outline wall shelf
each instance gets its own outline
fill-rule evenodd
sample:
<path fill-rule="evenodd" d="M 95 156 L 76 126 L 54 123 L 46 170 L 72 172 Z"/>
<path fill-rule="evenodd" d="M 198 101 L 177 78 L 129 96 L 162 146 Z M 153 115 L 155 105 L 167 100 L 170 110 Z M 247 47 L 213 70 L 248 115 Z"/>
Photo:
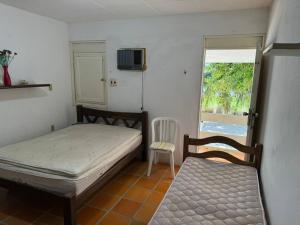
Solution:
<path fill-rule="evenodd" d="M 296 56 L 300 57 L 300 43 L 274 43 L 268 46 L 267 46 L 263 52 L 264 55 L 284 56 Z"/>
<path fill-rule="evenodd" d="M 13 89 L 28 88 L 46 87 L 48 87 L 51 92 L 52 88 L 52 84 L 28 84 L 24 85 L 20 85 L 4 86 L 0 86 L 0 89 Z"/>

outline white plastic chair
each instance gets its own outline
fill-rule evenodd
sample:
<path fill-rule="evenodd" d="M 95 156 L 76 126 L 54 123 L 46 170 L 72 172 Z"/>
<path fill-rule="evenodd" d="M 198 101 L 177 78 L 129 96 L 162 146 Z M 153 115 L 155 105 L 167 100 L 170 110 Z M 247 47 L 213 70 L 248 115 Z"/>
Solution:
<path fill-rule="evenodd" d="M 165 154 L 169 154 L 170 158 L 170 162 L 171 170 L 173 178 L 175 177 L 174 164 L 174 156 L 175 146 L 177 131 L 177 122 L 175 119 L 167 117 L 159 117 L 154 119 L 153 120 L 151 125 L 152 127 L 152 142 L 150 146 L 150 154 L 148 170 L 147 176 L 150 176 L 152 167 L 152 162 L 157 163 L 158 159 L 160 153 Z"/>

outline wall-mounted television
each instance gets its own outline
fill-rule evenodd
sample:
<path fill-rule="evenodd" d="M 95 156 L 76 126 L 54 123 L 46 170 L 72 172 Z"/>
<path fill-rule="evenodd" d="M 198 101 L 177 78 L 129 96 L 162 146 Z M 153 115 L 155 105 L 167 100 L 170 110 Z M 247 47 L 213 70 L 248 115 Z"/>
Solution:
<path fill-rule="evenodd" d="M 142 71 L 146 69 L 145 54 L 145 48 L 128 48 L 124 49 L 119 49 L 117 52 L 117 68 L 120 70 L 133 70 Z"/>

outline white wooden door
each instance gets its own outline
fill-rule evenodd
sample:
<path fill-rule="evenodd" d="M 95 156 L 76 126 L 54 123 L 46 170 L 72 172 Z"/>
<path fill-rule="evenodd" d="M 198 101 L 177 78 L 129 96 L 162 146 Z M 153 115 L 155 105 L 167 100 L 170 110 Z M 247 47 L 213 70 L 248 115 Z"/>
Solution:
<path fill-rule="evenodd" d="M 249 112 L 244 112 L 244 116 L 248 116 L 248 120 L 247 125 L 248 125 L 247 134 L 247 138 L 246 143 L 248 146 L 252 146 L 253 138 L 254 127 L 255 123 L 259 116 L 260 115 L 256 112 L 257 108 L 258 92 L 260 78 L 261 70 L 262 57 L 263 53 L 262 51 L 263 43 L 263 38 L 261 38 L 257 40 L 256 56 L 254 70 L 253 78 L 253 82 L 251 96 L 251 101 L 250 105 Z"/>
<path fill-rule="evenodd" d="M 76 103 L 79 104 L 85 104 L 83 103 L 102 105 L 106 104 L 105 89 L 105 81 L 104 58 L 104 53 L 74 53 L 74 63 L 75 93 Z"/>

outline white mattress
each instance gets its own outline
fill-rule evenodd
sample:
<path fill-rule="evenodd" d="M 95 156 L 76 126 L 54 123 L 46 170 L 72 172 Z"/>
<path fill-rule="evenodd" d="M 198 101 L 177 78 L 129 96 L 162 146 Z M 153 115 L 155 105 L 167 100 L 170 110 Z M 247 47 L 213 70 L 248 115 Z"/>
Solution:
<path fill-rule="evenodd" d="M 142 140 L 141 132 L 137 130 L 128 128 L 95 124 L 83 124 L 72 126 L 45 136 L 25 142 L 30 146 L 34 146 L 36 140 L 53 139 L 57 140 L 57 137 L 65 138 L 72 144 L 66 144 L 66 141 L 63 141 L 64 145 L 60 146 L 61 151 L 65 153 L 63 157 L 67 157 L 65 152 L 69 152 L 71 160 L 76 161 L 83 161 L 90 165 L 82 166 L 82 163 L 80 168 L 85 168 L 84 172 L 80 172 L 75 176 L 71 174 L 58 172 L 46 166 L 52 165 L 46 162 L 36 160 L 33 162 L 41 164 L 39 168 L 29 166 L 24 163 L 7 163 L 8 162 L 0 159 L 0 177 L 11 180 L 28 184 L 43 189 L 63 194 L 74 193 L 79 194 L 102 175 L 118 161 L 139 146 Z M 90 143 L 87 145 L 82 144 L 82 154 L 76 147 L 76 154 L 71 154 L 72 146 L 76 145 L 81 138 L 82 143 Z M 19 146 L 27 146 L 18 143 L 16 148 L 12 145 L 0 149 L 0 155 L 9 149 L 19 149 Z M 70 165 L 68 157 L 63 160 L 57 160 L 63 165 L 55 164 L 56 168 L 64 168 L 64 164 Z M 51 144 L 56 146 L 54 151 L 55 157 L 59 159 L 58 145 L 52 144 L 57 142 Z M 50 151 L 53 149 L 46 149 L 50 145 L 45 145 L 45 147 L 37 150 L 44 152 L 43 149 Z M 112 145 L 98 144 L 102 142 L 111 143 L 112 137 L 114 141 Z M 66 146 L 69 146 L 70 151 L 65 151 Z M 110 136 L 106 135 L 109 133 L 113 134 Z M 70 139 L 75 134 L 74 139 Z M 89 151 L 90 147 L 94 151 Z M 51 158 L 51 154 L 46 155 Z M 93 154 L 85 156 L 92 152 Z M 26 152 L 26 148 L 22 150 Z M 98 149 L 98 152 L 94 152 Z M 28 150 L 31 154 L 33 153 Z"/>
<path fill-rule="evenodd" d="M 123 127 L 103 125 L 101 124 L 81 124 L 68 127 L 46 135 L 37 138 L 6 146 L 0 149 L 0 163 L 17 166 L 23 168 L 51 174 L 74 178 L 79 176 L 98 165 L 105 162 L 116 150 L 119 145 L 129 142 L 141 134 L 139 130 Z"/>
<path fill-rule="evenodd" d="M 186 224 L 191 225 L 264 225 L 266 224 L 263 207 L 260 196 L 258 179 L 256 169 L 251 167 L 219 162 L 203 159 L 188 157 L 183 164 L 179 172 L 149 224 L 152 225 L 182 225 Z"/>

